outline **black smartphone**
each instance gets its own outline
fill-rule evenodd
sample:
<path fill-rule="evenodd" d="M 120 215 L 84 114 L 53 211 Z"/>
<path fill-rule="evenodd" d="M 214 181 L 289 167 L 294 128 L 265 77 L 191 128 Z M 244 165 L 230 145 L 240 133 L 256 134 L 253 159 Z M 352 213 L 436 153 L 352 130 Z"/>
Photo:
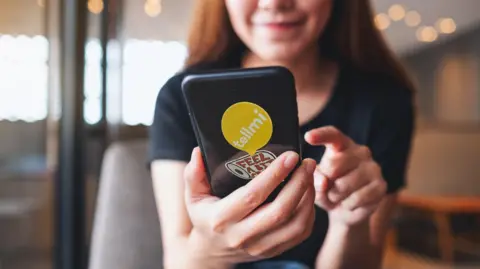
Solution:
<path fill-rule="evenodd" d="M 268 67 L 211 71 L 187 75 L 182 82 L 182 89 L 198 144 L 200 148 L 211 188 L 214 195 L 223 198 L 238 188 L 244 185 L 264 170 L 273 160 L 286 151 L 296 151 L 301 157 L 301 144 L 294 77 L 290 71 L 283 67 Z M 289 176 L 272 194 L 267 201 L 274 199 L 283 186 L 288 182 Z"/>

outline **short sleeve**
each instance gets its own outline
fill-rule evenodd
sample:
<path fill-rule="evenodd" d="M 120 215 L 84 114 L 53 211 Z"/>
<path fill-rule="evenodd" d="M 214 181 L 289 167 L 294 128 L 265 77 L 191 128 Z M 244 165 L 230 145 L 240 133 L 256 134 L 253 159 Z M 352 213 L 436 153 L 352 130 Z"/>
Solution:
<path fill-rule="evenodd" d="M 155 160 L 168 160 L 189 161 L 193 149 L 197 144 L 187 109 L 181 90 L 182 75 L 178 74 L 168 80 L 159 92 L 156 101 L 153 122 L 149 130 L 149 148 L 148 157 L 149 163 Z"/>
<path fill-rule="evenodd" d="M 369 143 L 374 159 L 378 162 L 382 169 L 383 176 L 388 185 L 387 193 L 394 193 L 406 185 L 406 174 L 408 161 L 411 148 L 412 138 L 414 130 L 414 109 L 412 96 L 412 92 L 406 90 L 392 89 L 388 96 L 384 98 L 374 111 Z M 391 89 L 382 89 L 388 91 Z"/>

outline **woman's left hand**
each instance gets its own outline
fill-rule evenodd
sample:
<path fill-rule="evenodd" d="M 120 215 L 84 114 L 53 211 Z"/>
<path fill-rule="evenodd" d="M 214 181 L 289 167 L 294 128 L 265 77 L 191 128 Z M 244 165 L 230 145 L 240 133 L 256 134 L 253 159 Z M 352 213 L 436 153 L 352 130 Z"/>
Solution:
<path fill-rule="evenodd" d="M 315 129 L 308 132 L 305 136 L 306 141 L 313 146 L 322 145 L 326 146 L 325 152 L 314 173 L 314 178 L 316 193 L 316 204 L 328 212 L 329 216 L 330 222 L 351 226 L 362 223 L 368 219 L 376 209 L 386 194 L 387 185 L 382 176 L 381 169 L 379 165 L 373 160 L 371 152 L 368 147 L 357 144 L 351 139 L 334 127 L 329 126 Z"/>

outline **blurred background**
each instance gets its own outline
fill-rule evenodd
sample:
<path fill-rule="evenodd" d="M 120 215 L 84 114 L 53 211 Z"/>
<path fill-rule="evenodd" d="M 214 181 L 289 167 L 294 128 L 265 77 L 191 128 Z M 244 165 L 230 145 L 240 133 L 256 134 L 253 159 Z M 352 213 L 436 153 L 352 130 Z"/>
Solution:
<path fill-rule="evenodd" d="M 147 130 L 152 121 L 155 98 L 160 88 L 168 78 L 180 69 L 187 54 L 185 42 L 193 0 L 0 0 L 0 269 L 27 269 L 70 268 L 57 265 L 74 264 L 78 268 L 147 268 L 149 258 L 162 259 L 155 249 L 160 240 L 158 232 L 141 235 L 142 231 L 158 228 L 148 174 L 144 166 Z M 388 269 L 405 268 L 480 268 L 480 27 L 480 0 L 373 0 L 376 12 L 375 22 L 396 53 L 400 56 L 418 83 L 417 104 L 418 128 L 415 139 L 408 176 L 408 186 L 401 195 L 399 208 L 389 235 L 384 267 Z M 81 265 L 78 260 L 91 260 Z M 72 243 L 74 237 L 81 243 Z"/>

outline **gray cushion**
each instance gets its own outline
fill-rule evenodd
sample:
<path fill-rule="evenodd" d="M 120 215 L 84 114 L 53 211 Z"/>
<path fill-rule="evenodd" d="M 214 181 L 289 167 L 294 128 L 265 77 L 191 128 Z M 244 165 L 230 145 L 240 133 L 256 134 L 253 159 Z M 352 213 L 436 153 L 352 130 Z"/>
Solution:
<path fill-rule="evenodd" d="M 105 153 L 100 180 L 91 241 L 89 269 L 105 269 L 109 268 L 122 269 L 148 269 L 152 268 L 158 269 L 162 267 L 162 254 L 160 228 L 153 192 L 151 179 L 146 166 L 146 141 L 114 143 Z"/>

